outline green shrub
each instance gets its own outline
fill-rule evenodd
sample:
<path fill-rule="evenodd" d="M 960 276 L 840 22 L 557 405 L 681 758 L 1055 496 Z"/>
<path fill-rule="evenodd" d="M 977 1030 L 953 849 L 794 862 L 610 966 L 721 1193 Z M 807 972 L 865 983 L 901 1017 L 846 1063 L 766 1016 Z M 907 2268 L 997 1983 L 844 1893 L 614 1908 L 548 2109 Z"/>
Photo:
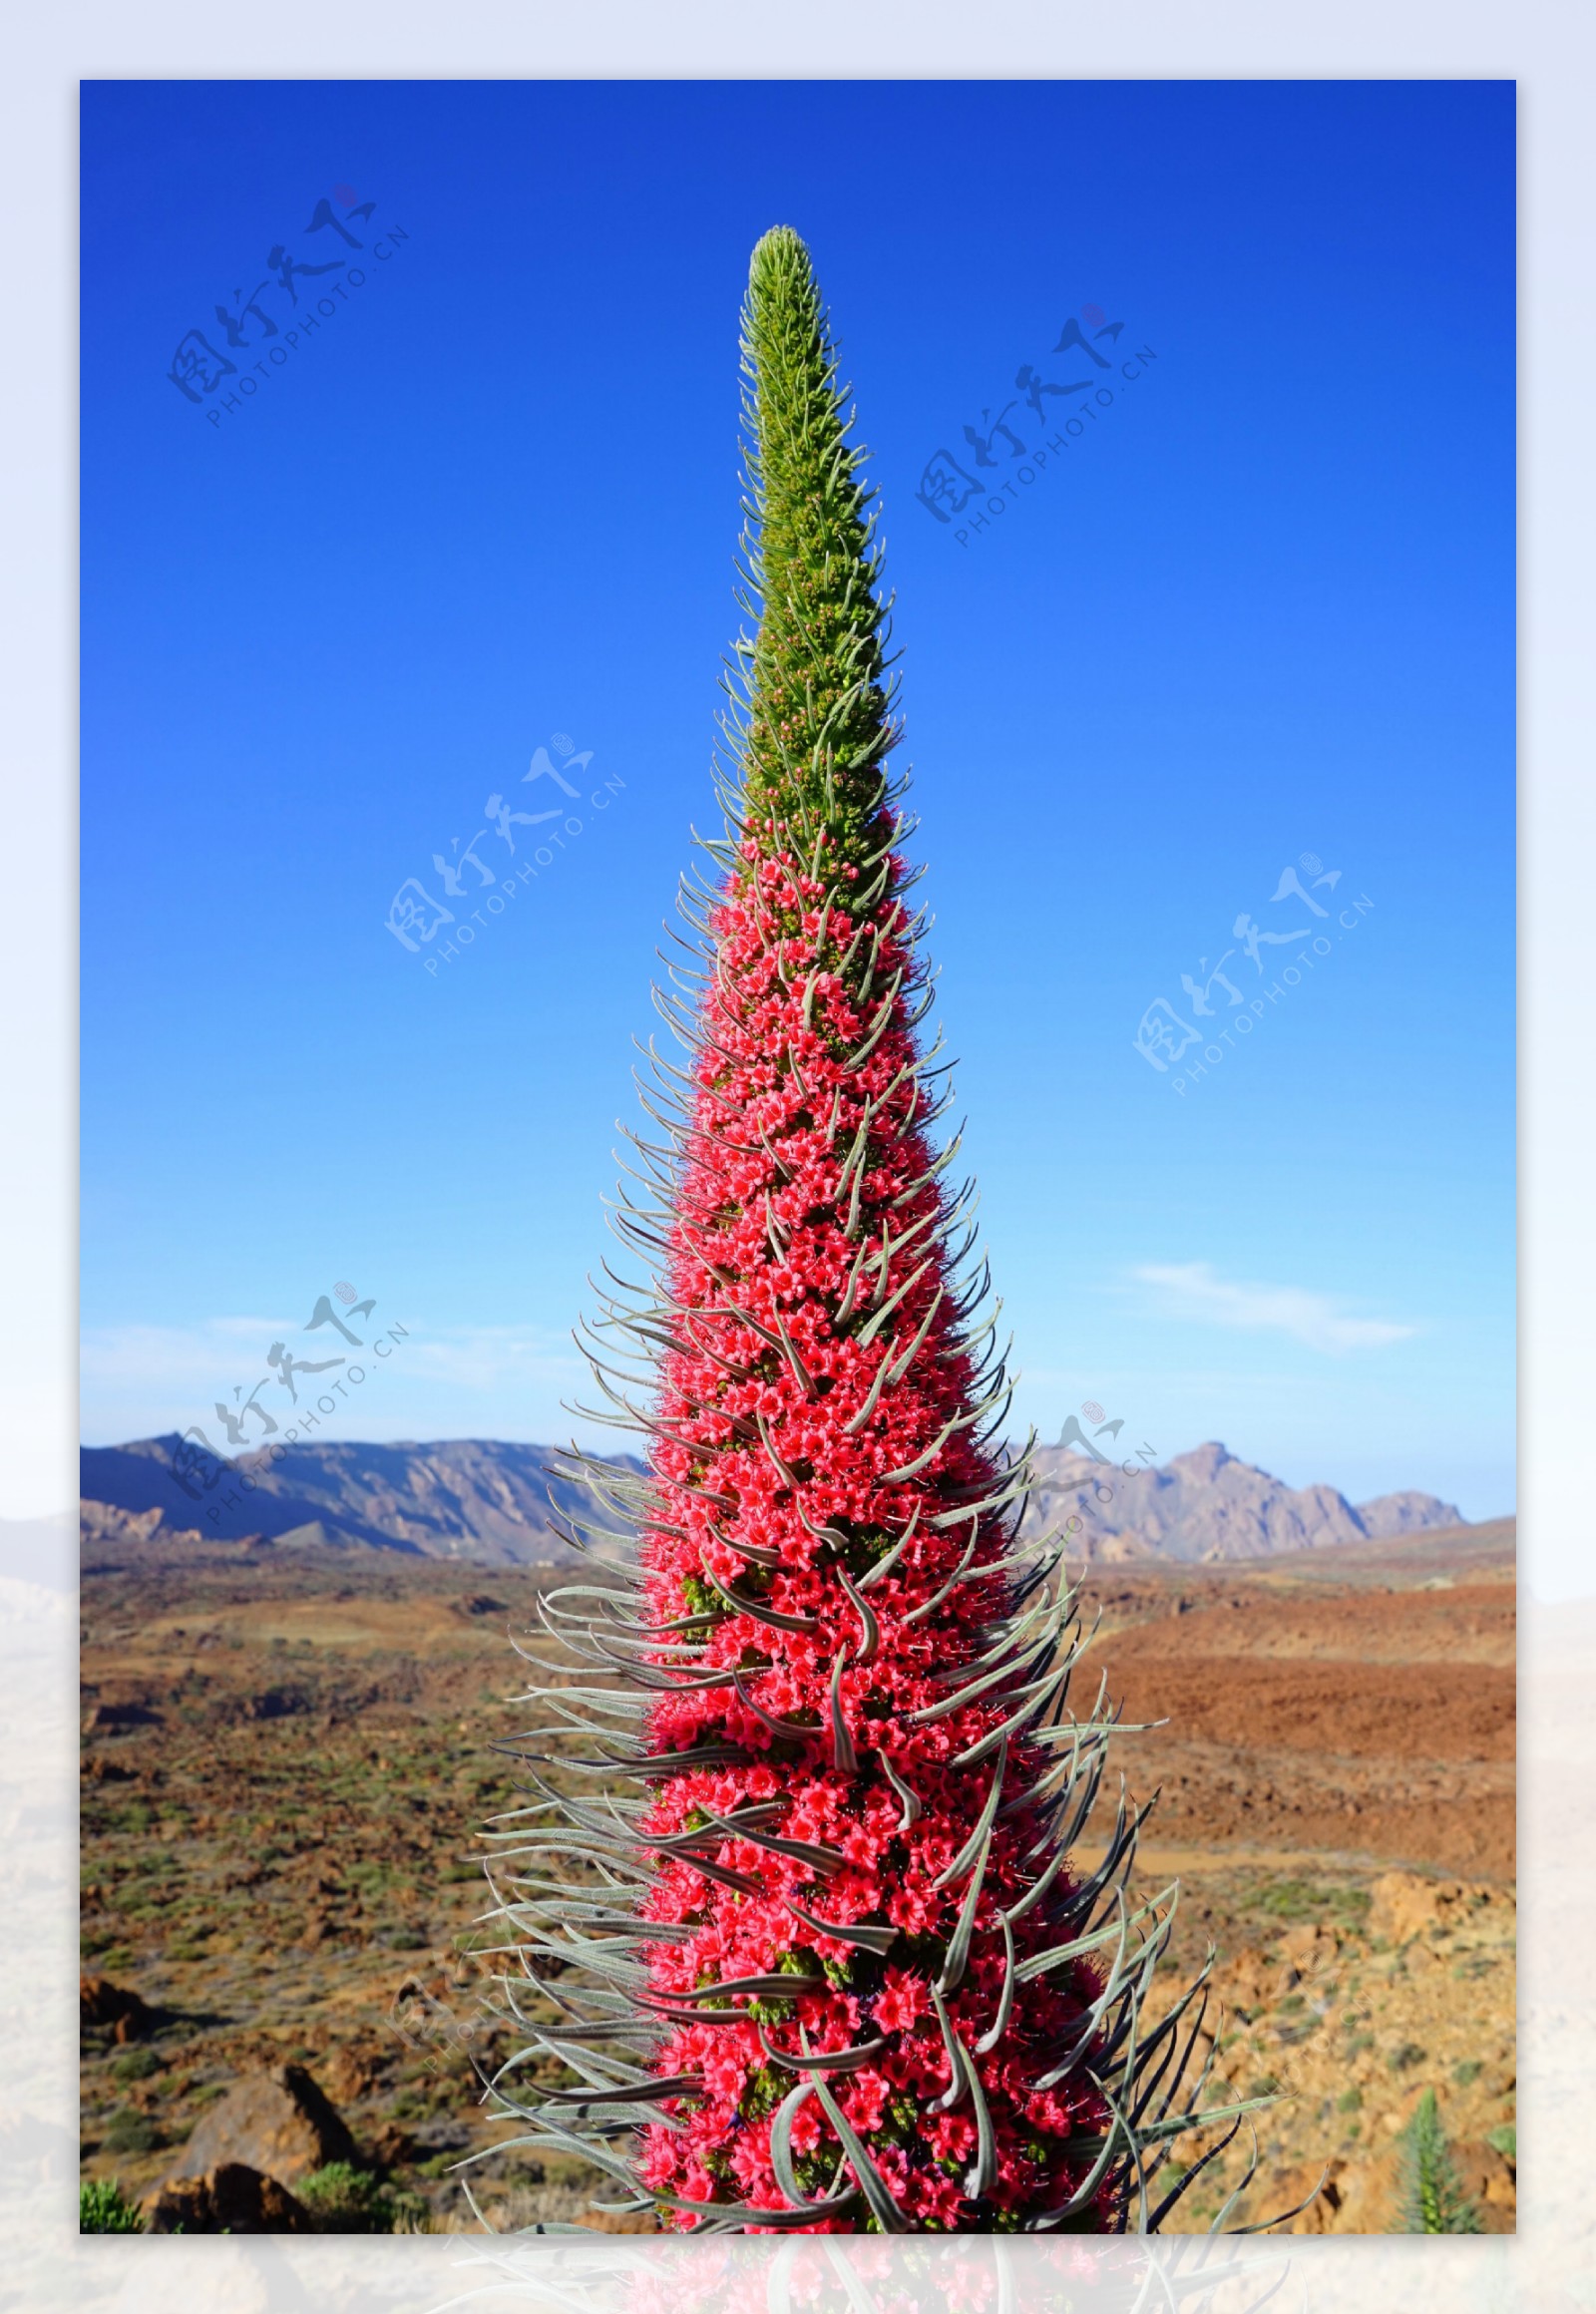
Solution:
<path fill-rule="evenodd" d="M 1464 2190 L 1455 2169 L 1439 2119 L 1433 2090 L 1426 2090 L 1398 2141 L 1399 2155 L 1397 2217 L 1391 2230 L 1398 2233 L 1477 2234 L 1483 2230 L 1478 2210 Z"/>
<path fill-rule="evenodd" d="M 125 2106 L 114 2113 L 107 2126 L 103 2141 L 106 2148 L 115 2153 L 141 2154 L 153 2150 L 158 2142 L 156 2128 L 149 2117 Z"/>
<path fill-rule="evenodd" d="M 373 2172 L 356 2169 L 346 2161 L 330 2163 L 304 2177 L 293 2190 L 323 2232 L 390 2233 L 402 2227 L 414 2231 L 417 2220 L 429 2214 L 423 2196 L 382 2182 Z"/>
<path fill-rule="evenodd" d="M 161 2069 L 161 2059 L 149 2048 L 135 2048 L 118 2055 L 112 2062 L 111 2073 L 118 2083 L 145 2079 Z"/>
<path fill-rule="evenodd" d="M 1291 1921 L 1300 1921 L 1319 1908 L 1320 1894 L 1310 1883 L 1296 1880 L 1287 1880 L 1276 1884 L 1261 1893 L 1258 1901 L 1260 1911 Z"/>
<path fill-rule="evenodd" d="M 1363 2103 L 1361 2091 L 1355 2085 L 1342 2093 L 1337 2103 L 1337 2110 L 1342 2113 L 1355 2113 L 1361 2111 Z"/>
<path fill-rule="evenodd" d="M 1483 2070 L 1483 2062 L 1478 2060 L 1465 2060 L 1454 2066 L 1452 2077 L 1454 2085 L 1460 2089 L 1467 2089 L 1479 2076 Z"/>
<path fill-rule="evenodd" d="M 126 2199 L 117 2179 L 83 2180 L 80 2185 L 80 2233 L 119 2233 L 144 2231 L 144 2222 L 138 2208 Z"/>
<path fill-rule="evenodd" d="M 1516 2123 L 1504 2123 L 1487 2132 L 1485 2141 L 1508 2161 L 1516 2166 Z"/>

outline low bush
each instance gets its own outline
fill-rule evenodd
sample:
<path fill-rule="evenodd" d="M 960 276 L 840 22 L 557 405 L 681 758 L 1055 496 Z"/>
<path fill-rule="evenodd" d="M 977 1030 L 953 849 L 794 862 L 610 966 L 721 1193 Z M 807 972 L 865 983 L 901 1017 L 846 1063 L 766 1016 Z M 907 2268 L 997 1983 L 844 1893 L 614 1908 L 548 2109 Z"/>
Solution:
<path fill-rule="evenodd" d="M 422 2195 L 386 2184 L 373 2172 L 358 2169 L 346 2161 L 337 2161 L 310 2173 L 294 2187 L 295 2194 L 323 2232 L 390 2233 L 399 2230 L 416 2230 L 418 2221 L 428 2216 L 428 2207 Z"/>
<path fill-rule="evenodd" d="M 117 2180 L 92 2179 L 80 2183 L 80 2233 L 114 2233 L 141 2232 L 145 2230 L 143 2219 L 137 2207 L 126 2199 Z"/>

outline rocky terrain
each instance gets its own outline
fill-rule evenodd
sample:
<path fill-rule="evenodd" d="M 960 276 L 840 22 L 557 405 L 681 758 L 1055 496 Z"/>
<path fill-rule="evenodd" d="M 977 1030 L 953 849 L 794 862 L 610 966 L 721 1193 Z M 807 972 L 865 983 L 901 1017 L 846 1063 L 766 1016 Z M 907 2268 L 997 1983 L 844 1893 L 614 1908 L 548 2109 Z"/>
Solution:
<path fill-rule="evenodd" d="M 147 2201 L 147 2222 L 191 2231 L 345 2227 L 473 2224 L 453 2165 L 496 2138 L 477 2109 L 474 2071 L 511 2053 L 480 2004 L 488 1969 L 481 1827 L 516 1800 L 512 1765 L 491 1747 L 522 1726 L 523 1648 L 547 1568 L 474 1568 L 416 1553 L 192 1539 L 178 1549 L 125 1517 L 85 1536 L 83 1592 L 83 2169 Z M 1167 1721 L 1117 1741 L 1133 1795 L 1163 1788 L 1138 1866 L 1144 1891 L 1181 1879 L 1169 1984 L 1218 1945 L 1218 2069 L 1246 2095 L 1273 2081 L 1288 2099 L 1262 2118 L 1260 2192 L 1275 2210 L 1327 2183 L 1297 2227 L 1378 2231 L 1388 2220 L 1396 2130 L 1429 2087 L 1488 2227 L 1512 2224 L 1512 1528 L 1502 1523 L 1209 1567 L 1155 1560 L 1087 1569 L 1082 1605 L 1103 1615 L 1084 1671 L 1100 1664 L 1129 1721 Z M 497 2226 L 585 2216 L 591 2178 L 557 2165 L 489 2163 L 472 2173 L 479 2205 Z M 1220 2199 L 1217 2179 L 1176 2222 L 1198 2229 Z"/>
<path fill-rule="evenodd" d="M 1274 2092 L 1283 2100 L 1256 2120 L 1262 2161 L 1247 2216 L 1312 2201 L 1290 2231 L 1383 2232 L 1394 2222 L 1397 2136 L 1426 2089 L 1433 2092 L 1458 2170 L 1488 2232 L 1513 2230 L 1515 2168 L 1515 1599 L 1511 1521 L 1335 1551 L 1317 1550 L 1230 1567 L 1091 1571 L 1083 1595 L 1103 1616 L 1092 1652 L 1127 1720 L 1165 1723 L 1121 1738 L 1119 1761 L 1133 1796 L 1160 1795 L 1138 1857 L 1141 1894 L 1181 1881 L 1171 1959 L 1154 2015 L 1215 1945 L 1216 2079 L 1242 2098 Z M 1239 2141 L 1171 2221 L 1171 2231 L 1199 2230 L 1242 2174 L 1245 2146 Z"/>
<path fill-rule="evenodd" d="M 571 1485 L 548 1475 L 560 1456 L 556 1447 L 483 1440 L 383 1445 L 313 1441 L 280 1449 L 276 1462 L 245 1451 L 232 1465 L 170 1436 L 82 1450 L 82 1488 L 87 1526 L 98 1538 L 124 1533 L 181 1540 L 190 1531 L 230 1542 L 261 1533 L 289 1547 L 361 1545 L 490 1565 L 527 1565 L 573 1557 L 555 1527 L 582 1499 Z M 1150 1448 L 1118 1444 L 1119 1424 L 1104 1424 L 1092 1437 L 1071 1421 L 1064 1444 L 1039 1449 L 1027 1532 L 1073 1519 L 1077 1555 L 1112 1563 L 1155 1556 L 1201 1563 L 1365 1542 L 1459 1525 L 1458 1510 L 1431 1495 L 1403 1491 L 1355 1507 L 1329 1485 L 1294 1490 L 1213 1442 L 1152 1468 Z"/>

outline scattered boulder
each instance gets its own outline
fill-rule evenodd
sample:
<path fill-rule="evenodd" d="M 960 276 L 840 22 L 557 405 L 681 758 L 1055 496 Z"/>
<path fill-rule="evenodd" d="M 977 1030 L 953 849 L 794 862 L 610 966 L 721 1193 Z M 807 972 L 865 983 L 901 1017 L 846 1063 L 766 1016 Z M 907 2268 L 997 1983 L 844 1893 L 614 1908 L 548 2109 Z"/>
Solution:
<path fill-rule="evenodd" d="M 334 2161 L 356 2162 L 356 2149 L 348 2127 L 306 2069 L 289 2063 L 242 2080 L 200 2120 L 175 2175 L 178 2179 L 201 2177 L 223 2164 L 241 2164 L 289 2184 Z"/>
<path fill-rule="evenodd" d="M 413 2162 L 422 2149 L 417 2139 L 398 2124 L 390 2121 L 384 2124 L 372 2141 L 372 2151 L 377 2167 L 385 2172 Z"/>
<path fill-rule="evenodd" d="M 1245 2214 L 1251 2220 L 1293 2210 L 1282 2230 L 1294 2234 L 1349 2234 L 1386 2232 L 1392 2222 L 1394 2166 L 1391 2154 L 1359 2159 L 1333 2156 L 1327 2160 L 1303 2162 L 1277 2169 L 1249 2198 Z"/>
<path fill-rule="evenodd" d="M 368 2046 L 345 2046 L 334 2048 L 326 2062 L 326 2071 L 333 2096 L 344 2103 L 354 2103 L 370 2095 L 380 2082 L 382 2065 L 387 2055 L 386 2049 L 377 2052 Z"/>
<path fill-rule="evenodd" d="M 1400 1945 L 1415 1937 L 1426 1937 L 1459 1924 L 1482 1898 L 1483 1892 L 1457 1880 L 1434 1879 L 1396 1869 L 1382 1875 L 1371 1884 L 1372 1905 L 1367 1926 L 1370 1936 Z"/>
<path fill-rule="evenodd" d="M 1272 2218 L 1289 2210 L 1295 2212 L 1287 2221 L 1291 2233 L 1320 2234 L 1336 2230 L 1336 2221 L 1347 2197 L 1348 2162 L 1338 2158 L 1322 2164 L 1301 2163 L 1278 2169 L 1270 2177 L 1259 2199 L 1259 2213 L 1266 2211 Z M 1255 2214 L 1249 2206 L 1248 2216 Z"/>
<path fill-rule="evenodd" d="M 83 1723 L 83 1733 L 87 1736 L 103 1734 L 120 1734 L 139 1727 L 164 1725 L 163 1717 L 160 1712 L 138 1702 L 111 1703 L 99 1702 L 92 1706 Z"/>
<path fill-rule="evenodd" d="M 152 2029 L 155 2021 L 152 2011 L 136 1992 L 116 1985 L 103 1976 L 84 1974 L 80 1978 L 80 2026 L 84 2028 L 114 2027 L 115 2039 L 120 2045 L 141 2038 Z"/>
<path fill-rule="evenodd" d="M 1486 2140 L 1466 2140 L 1450 2146 L 1453 2165 L 1461 2185 L 1479 2210 L 1483 2232 L 1514 2232 L 1516 2211 L 1516 2159 Z"/>
<path fill-rule="evenodd" d="M 136 1767 L 119 1764 L 102 1751 L 96 1751 L 85 1758 L 82 1764 L 83 1778 L 92 1784 L 137 1780 L 139 1771 Z"/>
<path fill-rule="evenodd" d="M 300 2202 L 275 2178 L 240 2162 L 225 2162 L 200 2175 L 171 2177 L 153 2191 L 142 2204 L 146 2227 L 150 2233 L 274 2233 L 315 2231 L 313 2220 Z"/>
<path fill-rule="evenodd" d="M 1280 1992 L 1286 1995 L 1304 1984 L 1321 1979 L 1336 1963 L 1343 1941 L 1333 1926 L 1322 1923 L 1303 1923 L 1291 1929 L 1280 1940 L 1281 1963 Z"/>
<path fill-rule="evenodd" d="M 247 1721 L 268 1721 L 305 1714 L 310 1711 L 312 1699 L 302 1690 L 295 1688 L 270 1688 L 258 1694 L 243 1698 L 240 1715 Z"/>

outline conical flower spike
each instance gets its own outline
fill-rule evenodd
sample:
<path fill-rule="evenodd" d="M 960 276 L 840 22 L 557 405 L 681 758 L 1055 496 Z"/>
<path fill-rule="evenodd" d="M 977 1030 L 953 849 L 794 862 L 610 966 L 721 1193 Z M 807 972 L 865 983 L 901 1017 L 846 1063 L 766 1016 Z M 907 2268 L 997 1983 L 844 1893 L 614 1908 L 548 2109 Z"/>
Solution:
<path fill-rule="evenodd" d="M 780 227 L 754 250 L 743 327 L 749 635 L 735 647 L 722 779 L 727 828 L 701 892 L 685 899 L 703 960 L 679 1011 L 685 1066 L 661 1060 L 648 1104 L 671 1138 L 636 1175 L 661 1201 L 626 1204 L 621 1232 L 654 1266 L 649 1289 L 617 1299 L 599 1326 L 610 1406 L 649 1442 L 646 1483 L 595 1467 L 604 1502 L 635 1520 L 636 1554 L 552 1616 L 603 1684 L 549 1688 L 559 1720 L 643 1796 L 511 1818 L 494 1873 L 521 2009 L 547 1979 L 564 2015 L 534 2046 L 578 2078 L 540 2096 L 506 2075 L 500 2101 L 535 2142 L 587 2152 L 673 2228 L 835 2231 L 1116 2228 L 1143 2214 L 1141 2130 L 1174 2043 L 1137 2032 L 1137 2001 L 1167 1931 L 1167 1908 L 1124 1906 L 1134 1830 L 1094 1883 L 1056 1854 L 1058 1827 L 1077 1835 L 1100 1770 L 1107 1722 L 1064 1718 L 1075 1628 L 1052 1548 L 1016 1544 L 1027 1473 L 991 1441 L 1007 1401 L 1000 1363 L 980 1373 L 984 1275 L 958 1272 L 959 1214 L 936 1138 L 942 1070 L 916 1037 L 930 998 L 898 793 L 884 768 L 895 734 L 873 514 L 807 249 Z M 639 1369 L 630 1386 L 614 1360 L 628 1342 Z"/>

